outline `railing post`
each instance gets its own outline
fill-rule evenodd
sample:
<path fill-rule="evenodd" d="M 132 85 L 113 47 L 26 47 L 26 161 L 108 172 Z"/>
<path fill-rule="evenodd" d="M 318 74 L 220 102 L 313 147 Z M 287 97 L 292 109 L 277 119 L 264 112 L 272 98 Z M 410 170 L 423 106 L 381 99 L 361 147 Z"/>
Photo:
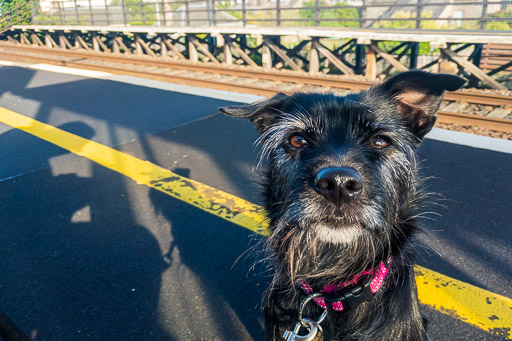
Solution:
<path fill-rule="evenodd" d="M 482 30 L 486 30 L 487 18 L 488 0 L 483 0 L 481 16 L 480 29 Z"/>
<path fill-rule="evenodd" d="M 315 26 L 320 26 L 320 10 L 319 8 L 320 4 L 320 0 L 315 0 Z"/>
<path fill-rule="evenodd" d="M 104 0 L 105 7 L 106 21 L 107 26 L 110 26 L 110 21 L 108 7 L 107 0 Z"/>
<path fill-rule="evenodd" d="M 140 7 L 140 11 L 142 16 L 142 24 L 145 25 L 146 25 L 146 20 L 145 9 L 144 2 L 142 1 L 139 2 Z"/>
<path fill-rule="evenodd" d="M 280 0 L 276 0 L 276 16 L 277 26 L 280 26 L 281 24 L 281 11 Z"/>
<path fill-rule="evenodd" d="M 245 0 L 242 0 L 242 23 L 245 28 L 246 25 L 246 4 Z"/>
<path fill-rule="evenodd" d="M 419 29 L 421 28 L 421 16 L 422 8 L 421 1 L 423 0 L 417 0 L 416 11 L 416 28 Z"/>
<path fill-rule="evenodd" d="M 212 22 L 213 26 L 216 26 L 216 10 L 215 5 L 216 7 L 215 0 L 211 0 L 211 4 L 212 8 L 211 6 L 212 14 Z"/>
<path fill-rule="evenodd" d="M 60 21 L 61 24 L 65 24 L 64 21 L 64 19 L 62 9 L 62 3 L 60 2 L 58 2 L 59 15 Z"/>
<path fill-rule="evenodd" d="M 186 26 L 189 27 L 190 27 L 190 18 L 189 5 L 188 0 L 185 0 L 185 6 L 186 22 Z"/>
<path fill-rule="evenodd" d="M 207 18 L 208 26 L 211 26 L 212 25 L 211 20 L 211 4 L 210 0 L 206 0 L 206 1 Z"/>
<path fill-rule="evenodd" d="M 32 1 L 28 4 L 30 4 L 31 20 L 30 22 L 33 24 L 36 24 L 36 17 L 34 13 L 34 9 L 33 7 L 35 3 L 36 2 Z"/>
<path fill-rule="evenodd" d="M 365 21 L 366 15 L 366 0 L 363 0 L 360 7 L 359 8 L 359 19 L 360 27 L 363 28 L 366 26 L 366 19 Z"/>
<path fill-rule="evenodd" d="M 162 0 L 160 1 L 161 11 L 161 15 L 160 13 L 162 20 L 163 26 L 167 26 L 166 19 L 165 7 L 164 0 Z"/>
<path fill-rule="evenodd" d="M 94 25 L 94 17 L 92 11 L 92 7 L 91 0 L 88 1 L 89 5 L 89 13 L 90 17 L 91 25 Z"/>
<path fill-rule="evenodd" d="M 77 22 L 78 26 L 80 24 L 80 20 L 78 10 L 77 2 L 78 1 L 74 0 L 75 12 Z"/>
<path fill-rule="evenodd" d="M 125 1 L 123 0 L 121 0 L 122 11 L 123 15 L 123 22 L 124 26 L 127 26 L 127 19 Z"/>

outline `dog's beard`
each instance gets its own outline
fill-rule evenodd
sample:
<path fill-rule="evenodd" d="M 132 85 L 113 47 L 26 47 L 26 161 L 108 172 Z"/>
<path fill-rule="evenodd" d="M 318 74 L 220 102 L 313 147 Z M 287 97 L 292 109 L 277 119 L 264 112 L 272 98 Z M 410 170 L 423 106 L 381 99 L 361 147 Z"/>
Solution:
<path fill-rule="evenodd" d="M 320 279 L 324 282 L 337 282 L 344 281 L 359 273 L 377 266 L 381 260 L 388 256 L 385 253 L 387 241 L 385 227 L 377 205 L 355 208 L 346 207 L 343 214 L 333 213 L 331 208 L 326 205 L 312 205 L 311 200 L 307 207 L 301 205 L 300 200 L 290 205 L 283 215 L 272 224 L 272 233 L 267 242 L 267 247 L 275 254 L 277 280 L 281 285 L 285 285 L 284 281 L 290 281 L 294 283 L 300 278 L 311 280 Z M 358 211 L 359 215 L 353 216 Z"/>
<path fill-rule="evenodd" d="M 320 223 L 312 227 L 319 241 L 324 243 L 343 244 L 347 244 L 355 242 L 362 232 L 362 227 L 356 224 L 348 225 L 343 225 L 340 229 L 339 227 L 333 228 L 331 225 Z"/>
<path fill-rule="evenodd" d="M 370 200 L 366 197 L 356 200 L 355 202 L 345 203 L 339 206 L 325 200 L 315 193 L 304 191 L 297 195 L 297 199 L 292 199 L 286 200 L 290 203 L 282 214 L 278 219 L 283 226 L 294 226 L 301 230 L 310 230 L 314 232 L 318 239 L 325 243 L 338 244 L 350 244 L 366 230 L 372 233 L 379 233 L 382 227 L 386 225 L 386 219 L 384 217 L 384 208 L 378 203 L 384 201 L 378 199 Z"/>

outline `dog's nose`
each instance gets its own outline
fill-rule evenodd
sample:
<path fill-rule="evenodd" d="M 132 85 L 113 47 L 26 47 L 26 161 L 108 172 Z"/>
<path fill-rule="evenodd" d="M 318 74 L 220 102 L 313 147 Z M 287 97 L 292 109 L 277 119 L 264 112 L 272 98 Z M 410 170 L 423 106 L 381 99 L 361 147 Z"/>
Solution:
<path fill-rule="evenodd" d="M 340 205 L 342 201 L 349 201 L 354 197 L 362 193 L 363 187 L 363 181 L 357 170 L 351 167 L 330 167 L 321 169 L 317 174 L 315 180 L 315 190 L 322 195 L 328 200 L 338 205 Z"/>

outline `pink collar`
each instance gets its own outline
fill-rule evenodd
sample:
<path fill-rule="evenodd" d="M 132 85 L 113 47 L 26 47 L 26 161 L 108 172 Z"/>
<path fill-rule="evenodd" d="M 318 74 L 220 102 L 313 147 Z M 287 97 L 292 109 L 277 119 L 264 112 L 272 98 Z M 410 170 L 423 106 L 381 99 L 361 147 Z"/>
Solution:
<path fill-rule="evenodd" d="M 341 283 L 325 286 L 320 292 L 326 294 L 322 296 L 313 298 L 317 305 L 324 309 L 327 309 L 327 302 L 330 303 L 334 311 L 342 311 L 348 308 L 353 309 L 361 302 L 371 299 L 375 293 L 379 290 L 383 283 L 385 277 L 388 272 L 389 271 L 384 262 L 382 262 L 377 270 L 368 270 L 354 277 L 350 280 Z M 371 280 L 361 286 L 347 290 L 343 290 L 341 294 L 337 292 L 343 289 L 356 285 L 360 278 L 368 274 L 372 275 Z M 312 295 L 314 292 L 310 285 L 305 280 L 299 282 L 300 288 L 304 291 L 306 295 Z"/>

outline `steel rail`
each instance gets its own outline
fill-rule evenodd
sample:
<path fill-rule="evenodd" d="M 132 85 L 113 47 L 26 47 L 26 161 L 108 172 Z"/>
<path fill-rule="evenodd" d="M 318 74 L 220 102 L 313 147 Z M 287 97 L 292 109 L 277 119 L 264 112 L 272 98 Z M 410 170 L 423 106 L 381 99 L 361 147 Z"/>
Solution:
<path fill-rule="evenodd" d="M 508 106 L 512 106 L 512 96 L 500 95 L 496 94 L 479 92 L 471 91 L 457 91 L 453 92 L 447 92 L 444 99 L 450 101 L 459 101 L 467 103 L 486 105 L 498 106 L 503 105 Z"/>
<path fill-rule="evenodd" d="M 100 71 L 116 74 L 134 76 L 175 83 L 179 84 L 210 88 L 220 90 L 224 90 L 236 92 L 241 92 L 242 88 L 244 93 L 254 94 L 264 96 L 271 96 L 279 91 L 254 86 L 237 84 L 233 85 L 228 83 L 203 79 L 197 79 L 175 75 L 171 75 L 140 70 L 134 70 L 109 66 L 93 64 L 86 64 L 82 61 L 64 60 L 60 60 L 36 56 L 25 56 L 17 54 L 7 53 L 0 50 L 0 59 L 15 61 L 38 62 L 61 66 Z"/>
<path fill-rule="evenodd" d="M 437 114 L 438 117 L 437 122 L 439 123 L 454 124 L 462 126 L 476 126 L 482 128 L 493 130 L 506 133 L 512 133 L 512 120 L 467 114 L 463 114 L 449 111 L 439 110 Z"/>
<path fill-rule="evenodd" d="M 352 80 L 334 76 L 314 76 L 307 74 L 295 74 L 280 71 L 273 72 L 251 69 L 247 67 L 239 67 L 219 66 L 212 64 L 204 65 L 187 62 L 179 62 L 161 58 L 114 55 L 103 52 L 85 52 L 51 48 L 19 46 L 0 44 L 0 48 L 31 52 L 38 52 L 61 56 L 85 58 L 119 63 L 158 67 L 198 72 L 212 73 L 231 76 L 244 77 L 309 85 L 321 86 L 359 91 L 368 89 L 374 83 L 364 80 Z M 452 101 L 459 101 L 467 103 L 498 106 L 499 105 L 512 106 L 512 96 L 508 96 L 488 93 L 469 91 L 446 92 L 445 100 Z"/>
<path fill-rule="evenodd" d="M 140 77 L 192 86 L 212 88 L 213 89 L 237 92 L 241 92 L 269 97 L 279 92 L 290 93 L 291 91 L 264 88 L 259 86 L 254 86 L 246 84 L 232 84 L 220 81 L 205 79 L 194 79 L 194 78 L 147 71 L 145 70 L 136 70 L 119 67 L 83 63 L 86 60 L 66 60 L 35 56 L 30 56 L 5 52 L 0 50 L 0 59 L 12 60 L 15 61 L 38 62 L 70 67 L 107 72 L 115 74 L 135 76 Z M 512 120 L 457 113 L 442 110 L 438 112 L 438 121 L 441 123 L 476 126 L 484 128 L 508 133 L 512 133 Z M 493 105 L 497 104 L 495 99 Z"/>
<path fill-rule="evenodd" d="M 114 55 L 103 52 L 85 52 L 51 48 L 19 46 L 0 44 L 0 49 L 6 49 L 31 52 L 37 52 L 48 54 L 71 57 L 76 57 L 106 61 L 114 62 L 166 68 L 198 72 L 212 73 L 230 76 L 245 77 L 302 84 L 340 88 L 358 91 L 367 89 L 373 84 L 369 81 L 341 79 L 340 77 L 332 76 L 313 76 L 306 74 L 293 74 L 281 71 L 275 72 L 250 69 L 249 67 L 242 66 L 219 66 L 212 64 L 202 65 L 189 62 L 179 62 L 168 59 L 149 57 L 142 57 Z"/>

